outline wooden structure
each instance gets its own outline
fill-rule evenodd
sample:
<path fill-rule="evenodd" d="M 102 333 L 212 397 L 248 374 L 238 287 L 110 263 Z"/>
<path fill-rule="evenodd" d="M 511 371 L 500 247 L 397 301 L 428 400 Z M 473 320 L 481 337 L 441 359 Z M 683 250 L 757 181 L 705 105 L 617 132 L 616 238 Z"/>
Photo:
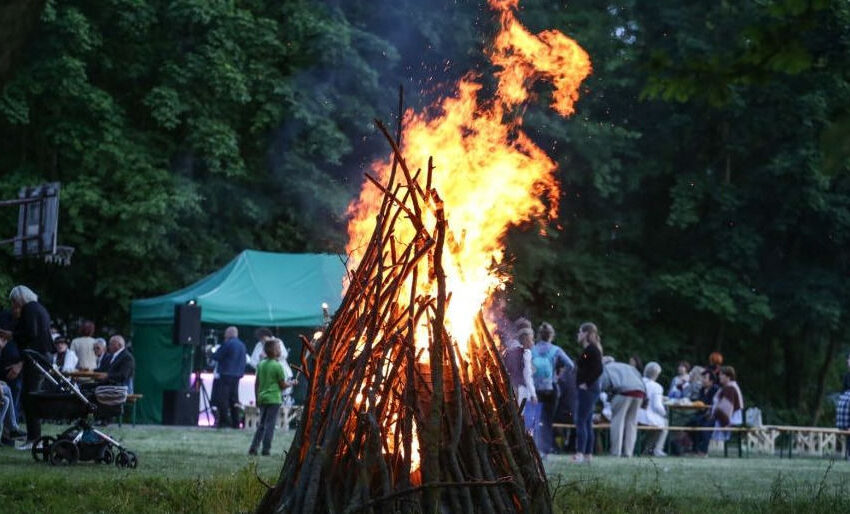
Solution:
<path fill-rule="evenodd" d="M 264 497 L 257 512 L 328 513 L 550 513 L 552 508 L 545 473 L 534 444 L 526 431 L 494 342 L 480 313 L 468 341 L 457 341 L 447 329 L 446 314 L 451 295 L 447 290 L 444 257 L 451 236 L 439 194 L 431 185 L 432 164 L 423 172 L 409 169 L 394 138 L 377 122 L 393 149 L 393 167 L 387 184 L 366 175 L 384 195 L 373 234 L 356 269 L 349 272 L 349 287 L 328 329 L 315 344 L 305 339 L 302 365 L 310 384 L 302 419 L 276 485 Z"/>

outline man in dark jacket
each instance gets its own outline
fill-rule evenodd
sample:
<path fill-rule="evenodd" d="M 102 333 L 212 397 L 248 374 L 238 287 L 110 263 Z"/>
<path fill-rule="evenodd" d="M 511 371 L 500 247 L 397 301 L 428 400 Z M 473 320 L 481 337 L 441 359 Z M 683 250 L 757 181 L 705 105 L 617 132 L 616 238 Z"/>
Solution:
<path fill-rule="evenodd" d="M 212 356 L 212 360 L 217 362 L 216 378 L 214 379 L 212 391 L 212 402 L 217 410 L 216 418 L 218 428 L 223 428 L 227 426 L 238 428 L 238 409 L 237 404 L 239 403 L 238 390 L 239 382 L 244 374 L 246 363 L 246 346 L 238 337 L 238 329 L 232 326 L 225 329 L 225 341 Z"/>
<path fill-rule="evenodd" d="M 106 374 L 105 382 L 112 385 L 120 385 L 127 386 L 128 390 L 128 394 L 132 394 L 132 381 L 135 371 L 135 364 L 134 357 L 125 348 L 126 344 L 124 338 L 120 335 L 115 335 L 110 338 L 108 348 L 112 359 L 99 369 Z"/>
<path fill-rule="evenodd" d="M 43 355 L 46 359 L 48 354 L 55 351 L 50 332 L 50 317 L 48 312 L 38 301 L 38 296 L 26 286 L 18 285 L 11 290 L 10 297 L 13 312 L 17 320 L 13 334 L 13 338 L 21 352 L 28 350 L 33 350 Z M 37 391 L 41 388 L 43 376 L 28 358 L 23 362 L 11 368 L 20 370 L 23 363 L 22 376 L 22 391 L 23 409 L 26 417 L 27 431 L 27 442 L 18 449 L 28 450 L 35 441 L 41 437 L 41 423 L 36 411 L 37 407 L 31 399 L 29 393 Z"/>

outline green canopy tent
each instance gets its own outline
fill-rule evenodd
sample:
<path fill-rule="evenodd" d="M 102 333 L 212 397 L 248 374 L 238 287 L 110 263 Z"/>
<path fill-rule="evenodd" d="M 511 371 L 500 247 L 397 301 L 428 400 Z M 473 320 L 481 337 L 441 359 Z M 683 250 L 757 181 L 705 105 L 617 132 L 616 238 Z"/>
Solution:
<path fill-rule="evenodd" d="M 345 266 L 339 256 L 327 254 L 286 254 L 245 250 L 222 268 L 186 288 L 162 296 L 131 301 L 131 314 L 133 350 L 136 361 L 135 392 L 144 395 L 144 401 L 139 403 L 139 418 L 140 422 L 159 423 L 162 418 L 162 392 L 168 389 L 186 388 L 191 365 L 188 349 L 172 343 L 174 306 L 193 300 L 201 306 L 201 323 L 246 326 L 291 327 L 313 328 L 323 323 L 322 303 L 327 303 L 332 314 L 339 305 Z"/>

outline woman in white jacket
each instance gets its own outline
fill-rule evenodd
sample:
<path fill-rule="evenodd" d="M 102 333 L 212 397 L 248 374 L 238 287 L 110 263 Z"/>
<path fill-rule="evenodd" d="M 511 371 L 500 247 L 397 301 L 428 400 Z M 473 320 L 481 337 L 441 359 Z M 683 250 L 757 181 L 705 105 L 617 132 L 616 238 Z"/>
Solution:
<path fill-rule="evenodd" d="M 52 364 L 56 365 L 62 373 L 67 374 L 76 370 L 78 359 L 74 351 L 69 349 L 69 345 L 67 339 L 60 335 L 54 342 L 57 352 L 52 355 Z"/>
<path fill-rule="evenodd" d="M 667 413 L 663 403 L 663 387 L 656 381 L 661 371 L 661 366 L 655 362 L 650 362 L 645 366 L 643 380 L 646 389 L 648 404 L 646 408 L 641 408 L 638 413 L 638 424 L 664 428 L 668 427 Z M 659 436 L 654 441 L 650 441 L 647 446 L 653 448 L 653 455 L 657 457 L 666 456 L 663 449 L 668 432 L 666 429 L 657 432 Z"/>

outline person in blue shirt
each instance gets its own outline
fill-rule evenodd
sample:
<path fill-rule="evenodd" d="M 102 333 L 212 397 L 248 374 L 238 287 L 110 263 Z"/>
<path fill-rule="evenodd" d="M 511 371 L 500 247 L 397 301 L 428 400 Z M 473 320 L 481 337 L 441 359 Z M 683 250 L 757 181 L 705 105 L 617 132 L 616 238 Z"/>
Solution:
<path fill-rule="evenodd" d="M 213 382 L 211 402 L 216 409 L 216 426 L 221 429 L 228 426 L 239 428 L 238 406 L 239 402 L 238 391 L 239 381 L 243 377 L 246 365 L 246 346 L 238 337 L 237 327 L 231 326 L 225 330 L 225 341 L 212 356 L 212 360 L 217 361 L 217 373 Z"/>
<path fill-rule="evenodd" d="M 549 323 L 543 322 L 538 329 L 538 341 L 532 349 L 532 364 L 534 368 L 533 376 L 536 395 L 540 406 L 540 416 L 538 424 L 534 432 L 534 439 L 540 454 L 544 456 L 552 451 L 554 444 L 553 432 L 552 427 L 555 407 L 558 400 L 557 377 L 559 369 L 563 367 L 574 368 L 575 364 L 561 348 L 552 343 L 556 332 Z"/>

